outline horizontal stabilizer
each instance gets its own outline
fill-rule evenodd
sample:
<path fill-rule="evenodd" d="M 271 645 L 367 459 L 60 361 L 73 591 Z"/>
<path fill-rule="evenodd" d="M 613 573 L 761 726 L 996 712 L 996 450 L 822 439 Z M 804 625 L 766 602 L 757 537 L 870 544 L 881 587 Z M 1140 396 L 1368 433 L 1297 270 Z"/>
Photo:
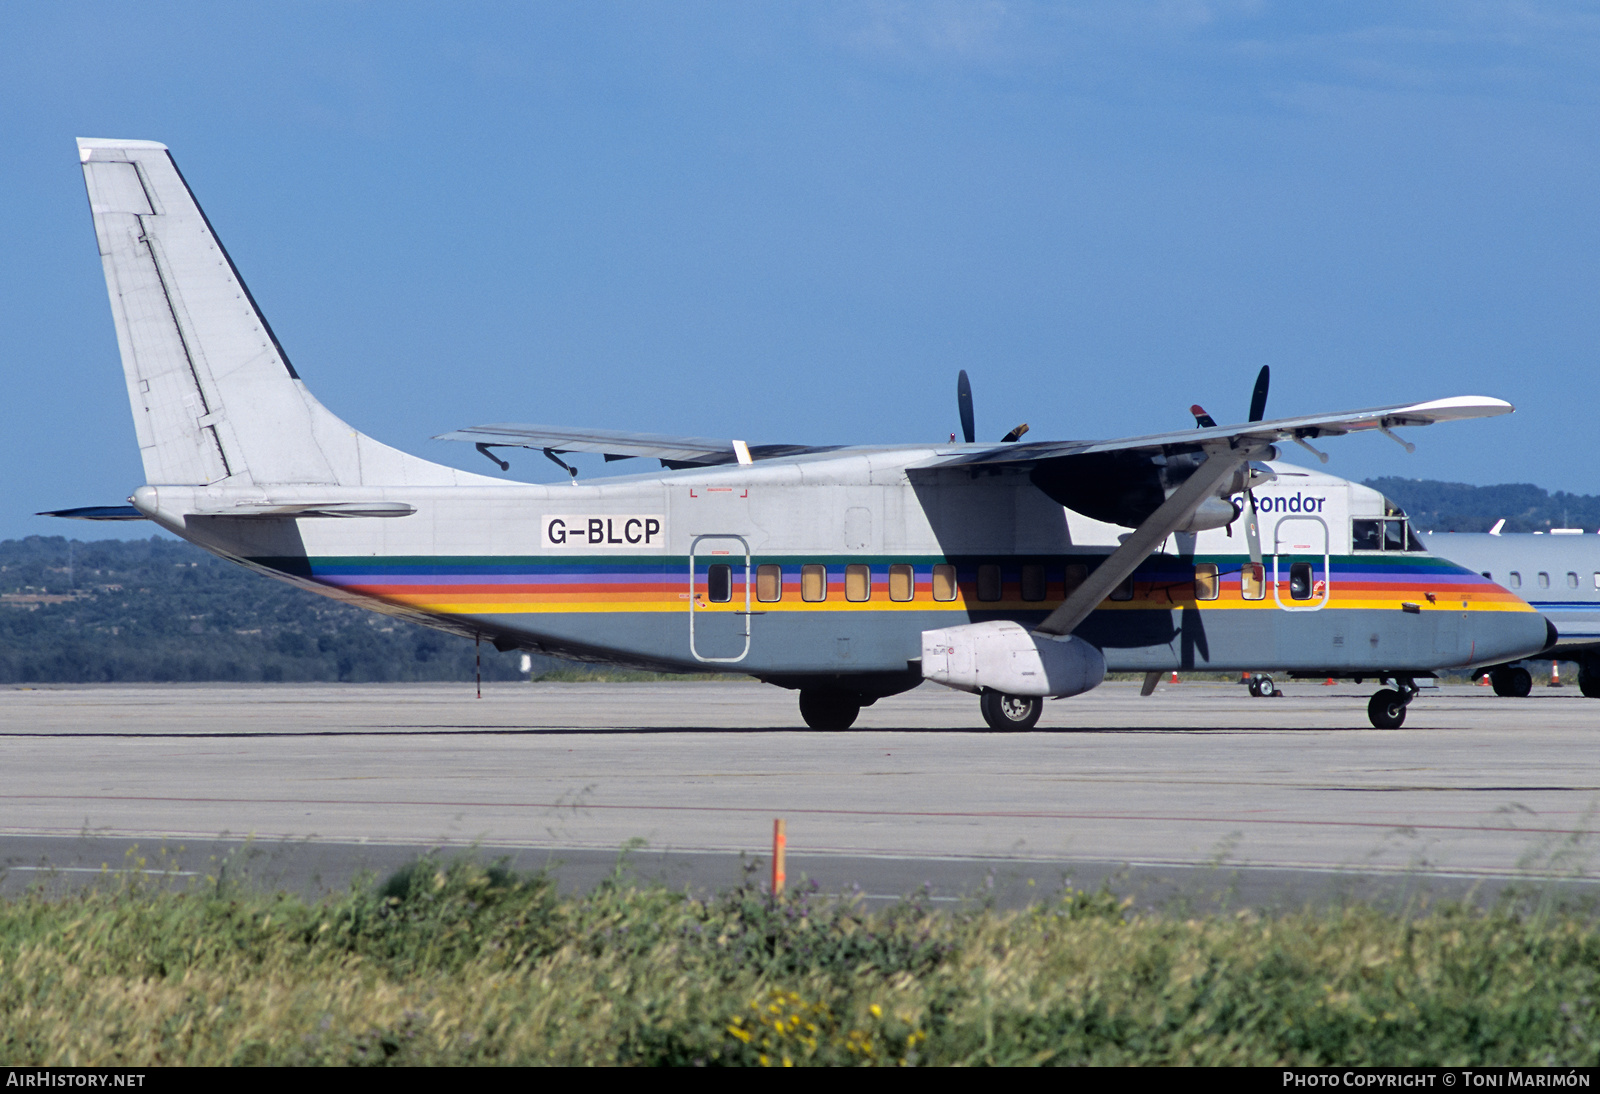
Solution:
<path fill-rule="evenodd" d="M 471 442 L 482 446 L 517 447 L 548 451 L 559 454 L 572 452 L 599 453 L 611 460 L 638 457 L 657 458 L 672 466 L 712 466 L 739 462 L 735 441 L 622 431 L 563 428 L 537 425 L 493 424 L 462 429 L 439 435 L 433 439 Z M 747 446 L 753 461 L 831 450 L 836 446 L 820 447 L 776 444 Z"/>
<path fill-rule="evenodd" d="M 131 505 L 122 506 L 94 506 L 42 512 L 35 515 L 48 516 L 70 519 L 106 521 L 127 521 L 148 519 L 143 513 Z"/>

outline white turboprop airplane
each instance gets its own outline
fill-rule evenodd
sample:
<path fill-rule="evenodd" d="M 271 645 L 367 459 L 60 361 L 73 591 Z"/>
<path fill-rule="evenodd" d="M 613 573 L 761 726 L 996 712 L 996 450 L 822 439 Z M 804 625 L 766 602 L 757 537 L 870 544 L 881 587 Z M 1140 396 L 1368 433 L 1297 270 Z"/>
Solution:
<path fill-rule="evenodd" d="M 862 706 L 930 680 L 975 693 L 991 728 L 1028 729 L 1039 719 L 1043 699 L 1084 693 L 1111 671 L 1234 670 L 1258 665 L 1395 681 L 1368 705 L 1375 726 L 1398 727 L 1422 677 L 1461 666 L 1505 662 L 1539 652 L 1551 639 L 1542 616 L 1479 574 L 1430 557 L 1399 524 L 1371 551 L 1359 539 L 1387 520 L 1379 495 L 1276 477 L 1274 443 L 1508 413 L 1503 400 L 1469 397 L 1102 441 L 974 443 L 969 395 L 963 390 L 965 443 L 825 448 L 523 426 L 486 426 L 457 432 L 497 462 L 492 446 L 658 459 L 662 471 L 553 487 L 504 481 L 437 465 L 374 441 L 325 410 L 300 380 L 163 144 L 90 138 L 78 143 L 146 477 L 125 508 L 59 511 L 65 517 L 149 519 L 187 540 L 265 574 L 381 611 L 509 648 L 672 671 L 737 671 L 799 692 L 801 716 L 814 728 L 848 728 Z"/>

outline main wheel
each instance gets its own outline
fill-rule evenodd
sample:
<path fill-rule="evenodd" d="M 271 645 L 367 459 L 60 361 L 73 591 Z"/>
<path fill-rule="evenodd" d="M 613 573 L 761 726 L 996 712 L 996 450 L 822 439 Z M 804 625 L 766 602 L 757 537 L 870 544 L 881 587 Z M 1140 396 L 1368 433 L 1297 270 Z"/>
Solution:
<path fill-rule="evenodd" d="M 982 693 L 980 706 L 984 719 L 991 729 L 998 731 L 1025 731 L 1033 728 L 1042 714 L 1043 699 L 1039 697 L 1021 697 L 990 690 Z"/>
<path fill-rule="evenodd" d="M 1380 729 L 1397 729 L 1403 724 L 1406 716 L 1406 705 L 1400 692 L 1390 689 L 1379 690 L 1369 701 L 1368 710 L 1369 720 L 1374 727 Z"/>
<path fill-rule="evenodd" d="M 1510 667 L 1499 667 L 1489 671 L 1488 676 L 1493 690 L 1497 696 L 1506 697 L 1511 696 L 1510 683 Z"/>
<path fill-rule="evenodd" d="M 1516 667 L 1507 671 L 1508 687 L 1507 695 L 1520 698 L 1530 696 L 1533 684 L 1531 673 L 1526 668 Z"/>
<path fill-rule="evenodd" d="M 1581 693 L 1587 698 L 1600 698 L 1600 662 L 1587 657 L 1579 661 L 1579 671 L 1578 680 Z"/>
<path fill-rule="evenodd" d="M 851 727 L 859 714 L 861 705 L 860 698 L 851 693 L 816 689 L 801 689 L 799 696 L 799 707 L 802 718 L 810 728 L 821 730 L 843 730 Z"/>

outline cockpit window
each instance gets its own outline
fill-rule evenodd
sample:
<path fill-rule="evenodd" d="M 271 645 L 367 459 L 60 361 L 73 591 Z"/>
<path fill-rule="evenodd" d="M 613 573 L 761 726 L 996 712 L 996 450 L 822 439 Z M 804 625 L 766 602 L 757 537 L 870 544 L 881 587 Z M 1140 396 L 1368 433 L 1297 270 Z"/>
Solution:
<path fill-rule="evenodd" d="M 1384 520 L 1384 551 L 1403 551 L 1405 547 L 1405 540 L 1406 522 L 1402 520 Z"/>
<path fill-rule="evenodd" d="M 1424 551 L 1423 547 L 1409 527 L 1409 520 L 1404 517 L 1388 517 L 1380 519 L 1352 519 L 1352 548 L 1357 551 L 1383 551 L 1387 552 Z"/>

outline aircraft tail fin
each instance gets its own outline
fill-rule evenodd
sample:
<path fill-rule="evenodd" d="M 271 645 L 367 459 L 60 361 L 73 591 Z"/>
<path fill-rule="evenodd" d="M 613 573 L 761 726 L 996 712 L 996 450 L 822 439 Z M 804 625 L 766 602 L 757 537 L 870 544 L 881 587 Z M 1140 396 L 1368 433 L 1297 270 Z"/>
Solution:
<path fill-rule="evenodd" d="M 498 482 L 410 456 L 360 434 L 323 407 L 300 380 L 164 145 L 150 141 L 79 139 L 78 144 L 147 482 L 169 484 L 447 485 L 468 482 Z"/>

